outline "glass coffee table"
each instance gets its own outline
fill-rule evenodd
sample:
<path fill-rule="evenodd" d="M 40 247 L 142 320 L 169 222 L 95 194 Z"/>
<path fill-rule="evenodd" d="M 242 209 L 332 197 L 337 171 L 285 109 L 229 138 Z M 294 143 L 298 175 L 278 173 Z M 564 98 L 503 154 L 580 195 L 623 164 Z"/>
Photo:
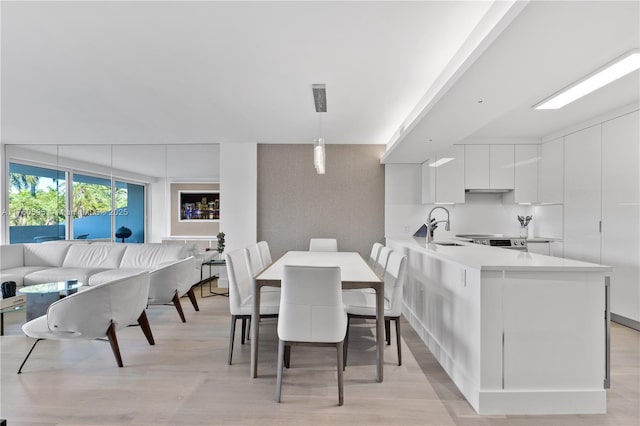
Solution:
<path fill-rule="evenodd" d="M 52 282 L 28 286 L 18 289 L 18 292 L 26 295 L 26 316 L 27 322 L 31 320 L 46 314 L 48 307 L 53 303 L 63 297 L 76 293 L 83 284 L 75 280 Z"/>
<path fill-rule="evenodd" d="M 10 313 L 18 311 L 24 310 L 26 306 L 25 300 L 25 296 L 15 296 L 5 299 L 1 300 L 6 303 L 6 307 L 4 304 L 0 305 L 0 336 L 4 336 L 4 315 Z"/>

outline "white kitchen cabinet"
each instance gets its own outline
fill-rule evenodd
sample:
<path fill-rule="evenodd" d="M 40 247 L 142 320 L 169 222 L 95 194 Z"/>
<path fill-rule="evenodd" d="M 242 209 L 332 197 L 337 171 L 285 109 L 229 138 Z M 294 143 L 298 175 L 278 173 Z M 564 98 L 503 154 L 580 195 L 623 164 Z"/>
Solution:
<path fill-rule="evenodd" d="M 435 194 L 436 190 L 435 186 L 436 178 L 435 174 L 437 168 L 428 166 L 435 160 L 428 160 L 421 165 L 421 198 L 422 204 L 431 204 L 435 202 Z"/>
<path fill-rule="evenodd" d="M 486 189 L 490 187 L 490 145 L 464 145 L 465 167 L 465 189 Z"/>
<path fill-rule="evenodd" d="M 564 138 L 559 138 L 541 145 L 540 150 L 540 166 L 539 195 L 539 202 L 547 204 L 562 204 L 564 199 L 563 186 L 564 156 Z"/>
<path fill-rule="evenodd" d="M 566 258 L 596 263 L 600 263 L 601 176 L 601 126 L 597 125 L 565 136 L 564 144 L 564 254 Z"/>
<path fill-rule="evenodd" d="M 510 189 L 514 188 L 514 145 L 464 145 L 465 163 L 465 189 Z"/>
<path fill-rule="evenodd" d="M 490 180 L 489 184 L 491 189 L 514 189 L 514 145 L 490 145 L 490 162 L 489 166 L 490 174 Z"/>
<path fill-rule="evenodd" d="M 515 156 L 514 169 L 514 201 L 517 203 L 538 203 L 538 167 L 540 158 L 539 149 L 539 145 L 528 145 L 515 145 L 514 158 Z"/>
<path fill-rule="evenodd" d="M 426 168 L 434 170 L 428 173 L 423 166 L 423 185 L 428 185 L 428 189 L 423 188 L 423 200 L 430 200 L 435 203 L 465 203 L 464 178 L 464 146 L 460 145 L 454 145 L 447 149 L 441 151 L 436 154 L 434 159 L 427 161 Z M 444 163 L 438 165 L 438 161 L 444 159 L 452 159 Z"/>
<path fill-rule="evenodd" d="M 611 282 L 611 311 L 615 314 L 640 322 L 640 254 L 638 237 L 640 233 L 640 112 L 636 111 L 602 124 L 602 263 L 613 267 Z"/>
<path fill-rule="evenodd" d="M 528 252 L 533 253 L 546 255 L 550 255 L 550 243 L 548 242 L 534 242 L 529 241 L 527 244 Z"/>

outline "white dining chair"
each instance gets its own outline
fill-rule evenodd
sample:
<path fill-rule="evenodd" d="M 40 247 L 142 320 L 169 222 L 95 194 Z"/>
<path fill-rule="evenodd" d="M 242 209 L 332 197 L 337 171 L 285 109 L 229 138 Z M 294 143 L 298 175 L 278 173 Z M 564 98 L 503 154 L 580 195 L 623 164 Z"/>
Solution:
<path fill-rule="evenodd" d="M 341 271 L 339 267 L 328 267 L 296 266 L 286 265 L 283 270 L 280 309 L 280 316 L 278 322 L 278 333 L 279 341 L 277 371 L 277 381 L 276 400 L 280 403 L 283 377 L 283 367 L 285 363 L 289 366 L 290 349 L 292 345 L 308 345 L 335 346 L 337 353 L 337 362 L 339 405 L 343 405 L 343 345 L 347 329 L 347 317 L 342 299 Z"/>
<path fill-rule="evenodd" d="M 232 360 L 236 323 L 238 319 L 242 319 L 242 332 L 241 343 L 245 344 L 245 337 L 247 329 L 247 321 L 251 319 L 253 298 L 253 278 L 245 261 L 249 255 L 246 248 L 230 252 L 225 255 L 227 272 L 229 283 L 229 304 L 231 316 L 231 323 L 228 358 L 228 364 L 232 365 Z M 278 316 L 280 300 L 280 292 L 262 292 L 261 295 L 259 312 L 261 318 L 274 317 Z"/>
<path fill-rule="evenodd" d="M 261 241 L 257 243 L 258 249 L 258 251 L 263 268 L 265 268 L 269 266 L 273 263 L 268 243 L 265 241 Z"/>
<path fill-rule="evenodd" d="M 400 318 L 402 311 L 403 286 L 405 280 L 407 259 L 405 255 L 392 251 L 389 256 L 386 269 L 384 276 L 384 307 L 385 333 L 387 344 L 390 344 L 390 325 L 392 319 L 395 323 L 398 361 L 398 365 L 402 365 L 401 350 L 401 335 Z M 351 318 L 376 319 L 376 297 L 375 293 L 362 292 L 344 292 L 343 297 L 348 316 L 348 324 Z M 344 365 L 346 365 L 348 346 L 349 330 L 347 330 L 347 336 L 344 347 L 345 351 L 344 361 Z"/>
<path fill-rule="evenodd" d="M 310 241 L 309 251 L 322 252 L 338 252 L 337 244 L 337 240 L 332 238 L 311 238 Z"/>
<path fill-rule="evenodd" d="M 369 264 L 374 267 L 376 263 L 381 249 L 384 246 L 380 243 L 377 242 L 372 245 L 371 253 L 370 251 Z"/>
<path fill-rule="evenodd" d="M 61 299 L 50 305 L 46 314 L 32 320 L 22 326 L 23 333 L 36 340 L 18 370 L 18 375 L 40 340 L 90 340 L 107 338 L 110 344 L 118 366 L 123 367 L 122 360 L 116 335 L 116 331 L 135 323 L 139 324 L 150 345 L 155 344 L 145 311 L 149 292 L 150 276 L 149 272 L 140 272 L 134 275 L 96 285 Z"/>
<path fill-rule="evenodd" d="M 378 257 L 374 266 L 374 271 L 378 276 L 383 277 L 387 266 L 388 259 L 392 249 L 382 246 L 380 250 Z"/>

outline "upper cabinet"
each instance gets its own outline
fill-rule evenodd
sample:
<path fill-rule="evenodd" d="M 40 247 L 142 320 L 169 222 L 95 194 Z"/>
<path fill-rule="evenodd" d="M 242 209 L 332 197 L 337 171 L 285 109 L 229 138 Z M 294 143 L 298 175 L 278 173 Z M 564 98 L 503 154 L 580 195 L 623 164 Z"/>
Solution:
<path fill-rule="evenodd" d="M 422 202 L 425 204 L 436 203 L 465 203 L 464 179 L 465 169 L 464 146 L 460 145 L 455 145 L 447 149 L 440 151 L 431 159 L 430 159 L 422 165 Z"/>
<path fill-rule="evenodd" d="M 464 165 L 465 179 L 465 189 L 514 189 L 514 145 L 463 145 L 465 157 Z"/>
<path fill-rule="evenodd" d="M 539 149 L 539 145 L 515 145 L 514 179 L 515 179 L 514 201 L 517 203 L 537 203 L 539 199 L 538 196 L 538 169 L 540 158 Z"/>
<path fill-rule="evenodd" d="M 539 202 L 547 204 L 559 204 L 563 203 L 564 199 L 563 183 L 564 179 L 564 138 L 559 138 L 541 145 L 540 149 L 539 188 Z"/>
<path fill-rule="evenodd" d="M 490 189 L 514 189 L 514 145 L 490 145 L 490 163 L 489 167 L 490 173 Z"/>

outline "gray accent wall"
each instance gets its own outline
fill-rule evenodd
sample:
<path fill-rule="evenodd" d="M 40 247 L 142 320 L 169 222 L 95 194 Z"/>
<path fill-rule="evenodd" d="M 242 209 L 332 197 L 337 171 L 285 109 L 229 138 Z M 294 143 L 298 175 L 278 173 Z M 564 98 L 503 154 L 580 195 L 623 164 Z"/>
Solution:
<path fill-rule="evenodd" d="M 337 238 L 339 251 L 357 251 L 367 258 L 374 242 L 384 242 L 384 210 L 385 188 L 384 166 L 380 164 L 380 158 L 385 150 L 385 145 L 326 145 L 326 175 L 317 175 L 313 166 L 313 144 L 258 144 L 257 218 L 258 240 L 268 241 L 274 260 L 289 250 L 308 250 L 310 237 Z"/>

